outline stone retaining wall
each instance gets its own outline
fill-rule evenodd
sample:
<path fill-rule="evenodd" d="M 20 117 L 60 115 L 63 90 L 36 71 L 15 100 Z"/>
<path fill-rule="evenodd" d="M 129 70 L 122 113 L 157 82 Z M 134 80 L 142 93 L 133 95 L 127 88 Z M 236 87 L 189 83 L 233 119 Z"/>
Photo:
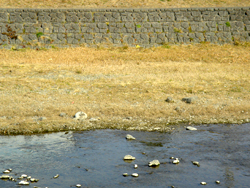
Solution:
<path fill-rule="evenodd" d="M 61 47 L 84 45 L 90 46 L 93 45 L 101 45 L 122 46 L 126 45 L 133 46 L 139 45 L 145 47 L 157 46 L 170 43 L 181 44 L 208 42 L 222 44 L 237 41 L 250 41 L 250 7 L 232 7 L 230 8 L 184 8 L 164 9 L 166 8 L 152 9 L 0 9 L 0 48 L 22 48 L 26 47 L 37 48 L 44 47 L 48 48 L 56 46 Z"/>

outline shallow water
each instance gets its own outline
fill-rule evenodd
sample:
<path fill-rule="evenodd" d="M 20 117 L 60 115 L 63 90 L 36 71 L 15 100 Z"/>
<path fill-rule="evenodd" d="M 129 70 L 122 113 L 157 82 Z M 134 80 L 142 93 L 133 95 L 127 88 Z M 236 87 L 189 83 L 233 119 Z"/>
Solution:
<path fill-rule="evenodd" d="M 242 125 L 208 125 L 196 126 L 198 131 L 188 131 L 181 127 L 177 127 L 173 133 L 146 132 L 111 130 L 100 130 L 80 132 L 58 133 L 27 136 L 0 136 L 0 162 L 2 171 L 8 168 L 12 168 L 14 170 L 9 174 L 15 178 L 22 174 L 26 174 L 39 179 L 39 183 L 31 183 L 30 187 L 36 186 L 41 187 L 59 188 L 64 187 L 74 187 L 78 183 L 85 187 L 169 187 L 173 186 L 181 188 L 188 188 L 201 187 L 200 182 L 203 181 L 207 182 L 207 187 L 250 187 L 250 124 Z M 0 187 L 18 187 L 17 182 L 6 181 L 0 180 Z M 148 162 L 154 159 L 158 159 L 162 164 L 157 168 L 148 167 Z M 130 163 L 124 161 L 123 158 L 127 153 L 137 158 Z M 180 163 L 177 165 L 171 164 L 171 155 L 180 159 Z M 136 172 L 140 176 L 136 178 L 130 176 L 126 177 L 121 176 L 126 172 L 130 174 Z M 132 134 L 137 140 L 127 141 L 125 138 L 126 134 Z M 193 165 L 191 161 L 200 161 L 200 167 Z M 56 179 L 52 178 L 57 174 L 61 175 Z M 134 169 L 133 164 L 138 164 L 138 168 Z M 220 184 L 215 183 L 216 180 L 220 180 Z"/>

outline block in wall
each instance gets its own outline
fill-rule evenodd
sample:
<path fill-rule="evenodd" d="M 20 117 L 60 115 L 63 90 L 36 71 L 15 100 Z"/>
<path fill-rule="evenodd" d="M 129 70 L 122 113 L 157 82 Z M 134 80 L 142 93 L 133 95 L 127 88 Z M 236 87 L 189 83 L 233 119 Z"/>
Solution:
<path fill-rule="evenodd" d="M 7 23 L 8 21 L 8 13 L 6 12 L 0 12 L 0 23 Z"/>
<path fill-rule="evenodd" d="M 39 22 L 43 22 L 50 23 L 51 21 L 51 17 L 48 15 L 51 13 L 47 12 L 39 12 L 38 15 L 38 20 Z"/>
<path fill-rule="evenodd" d="M 13 12 L 15 13 L 10 13 L 10 15 L 9 19 L 10 23 L 19 23 L 23 22 L 23 18 L 21 17 L 21 13 L 19 12 Z"/>
<path fill-rule="evenodd" d="M 65 13 L 59 12 L 52 12 L 48 15 L 51 17 L 51 22 L 56 23 L 65 22 L 66 20 L 66 18 Z"/>
<path fill-rule="evenodd" d="M 92 22 L 93 20 L 93 16 L 91 12 L 80 12 L 79 14 L 78 12 L 79 21 L 82 22 Z"/>

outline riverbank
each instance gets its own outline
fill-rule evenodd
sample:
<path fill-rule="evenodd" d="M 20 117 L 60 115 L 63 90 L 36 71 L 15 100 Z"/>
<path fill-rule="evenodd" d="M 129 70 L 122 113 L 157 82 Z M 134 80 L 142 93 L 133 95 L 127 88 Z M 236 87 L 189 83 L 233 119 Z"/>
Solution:
<path fill-rule="evenodd" d="M 49 132 L 53 131 L 84 130 L 104 128 L 130 130 L 161 131 L 171 131 L 175 124 L 190 124 L 233 123 L 238 124 L 250 122 L 250 53 L 250 44 L 242 44 L 221 46 L 208 44 L 170 46 L 166 45 L 156 48 L 145 49 L 141 48 L 87 48 L 83 47 L 63 49 L 37 50 L 25 49 L 21 51 L 0 50 L 0 93 L 1 97 L 0 106 L 0 134 L 28 134 Z M 89 116 L 85 121 L 74 120 L 73 117 L 77 111 L 83 111 Z M 191 97 L 191 103 L 187 103 L 182 99 Z"/>

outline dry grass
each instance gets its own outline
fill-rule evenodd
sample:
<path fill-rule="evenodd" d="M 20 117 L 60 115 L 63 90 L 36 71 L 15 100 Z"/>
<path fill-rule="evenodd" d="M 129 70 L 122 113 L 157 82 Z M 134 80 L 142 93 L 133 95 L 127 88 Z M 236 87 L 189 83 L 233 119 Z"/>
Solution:
<path fill-rule="evenodd" d="M 228 7 L 237 6 L 250 6 L 250 0 L 136 0 L 138 1 L 130 0 L 0 0 L 0 8 L 105 8 L 109 7 L 118 8 L 132 8 L 130 7 L 137 8 L 159 8 L 165 7 L 163 8 L 182 7 Z"/>
<path fill-rule="evenodd" d="M 123 48 L 94 49 L 81 47 L 72 49 L 32 50 L 16 51 L 0 50 L 0 134 L 23 134 L 64 130 L 83 130 L 97 128 L 113 128 L 131 130 L 155 130 L 168 131 L 171 124 L 186 123 L 239 123 L 248 122 L 250 117 L 250 65 L 249 44 L 236 46 L 228 45 L 221 46 L 204 44 L 199 45 L 167 46 L 149 49 Z M 78 111 L 85 111 L 89 116 L 87 120 L 80 122 L 73 120 L 72 116 Z M 199 98 L 194 104 L 188 104 L 181 101 L 182 97 L 192 97 L 193 95 Z M 168 97 L 172 97 L 176 102 L 168 103 L 164 100 Z M 90 122 L 89 118 L 101 118 L 96 122 Z M 59 117 L 60 112 L 68 113 L 66 117 Z M 47 119 L 40 121 L 39 117 L 46 117 Z"/>

